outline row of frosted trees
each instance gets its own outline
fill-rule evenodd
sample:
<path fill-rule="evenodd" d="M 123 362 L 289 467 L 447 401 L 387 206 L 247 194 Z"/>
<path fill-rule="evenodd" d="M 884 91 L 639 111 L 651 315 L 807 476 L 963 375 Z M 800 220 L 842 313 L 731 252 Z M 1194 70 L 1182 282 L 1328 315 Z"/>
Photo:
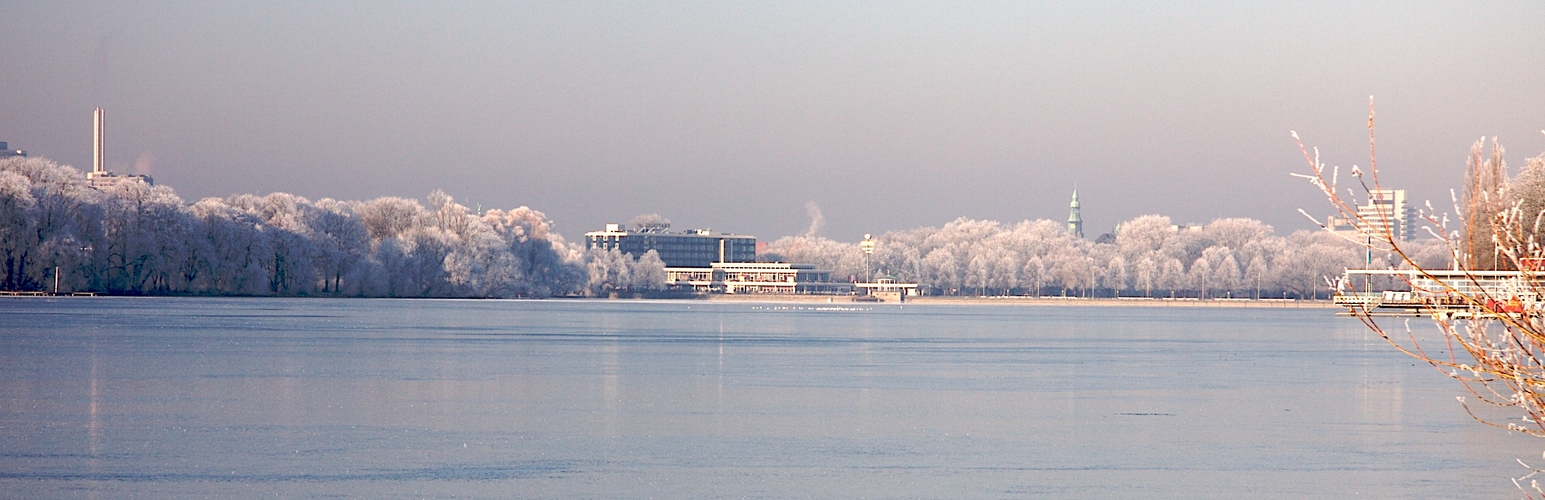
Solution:
<path fill-rule="evenodd" d="M 961 218 L 938 228 L 930 227 L 880 234 L 872 255 L 866 255 L 855 245 L 817 237 L 785 237 L 770 244 L 767 259 L 810 263 L 837 271 L 838 276 L 862 279 L 883 274 L 918 283 L 930 293 L 949 295 L 1017 295 L 1195 297 L 1261 297 L 1324 298 L 1331 292 L 1326 279 L 1340 276 L 1344 268 L 1366 266 L 1370 256 L 1378 268 L 1388 265 L 1387 255 L 1368 255 L 1361 247 L 1325 231 L 1298 231 L 1286 237 L 1276 236 L 1270 226 L 1251 219 L 1221 219 L 1200 227 L 1176 227 L 1167 216 L 1147 215 L 1120 224 L 1112 241 L 1096 243 L 1069 235 L 1060 223 L 1042 220 L 1010 224 Z M 1419 256 L 1435 266 L 1446 266 L 1447 251 L 1435 241 L 1412 243 Z"/>
<path fill-rule="evenodd" d="M 556 233 L 543 214 L 525 207 L 475 214 L 439 191 L 428 196 L 428 207 L 415 200 L 387 197 L 366 201 L 311 200 L 284 193 L 207 198 L 188 205 L 168 187 L 129 183 L 95 190 L 76 169 L 39 158 L 12 158 L 0 162 L 0 290 L 85 291 L 126 294 L 200 294 L 229 295 L 433 297 L 506 297 L 566 295 L 587 291 L 586 256 Z"/>

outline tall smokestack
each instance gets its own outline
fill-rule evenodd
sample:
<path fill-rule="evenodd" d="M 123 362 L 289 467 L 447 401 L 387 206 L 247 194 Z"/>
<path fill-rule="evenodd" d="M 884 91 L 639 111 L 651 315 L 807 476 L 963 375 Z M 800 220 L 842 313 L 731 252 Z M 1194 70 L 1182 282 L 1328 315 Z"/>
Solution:
<path fill-rule="evenodd" d="M 94 112 L 93 159 L 93 172 L 100 173 L 105 172 L 104 157 L 104 131 L 105 113 L 102 108 L 96 108 Z"/>

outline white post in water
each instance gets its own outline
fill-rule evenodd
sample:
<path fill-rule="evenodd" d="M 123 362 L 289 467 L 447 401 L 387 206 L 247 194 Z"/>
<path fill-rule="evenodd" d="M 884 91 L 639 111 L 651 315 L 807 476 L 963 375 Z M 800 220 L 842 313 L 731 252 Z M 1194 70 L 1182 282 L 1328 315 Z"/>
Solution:
<path fill-rule="evenodd" d="M 59 279 L 60 281 L 59 272 L 60 267 L 56 265 L 54 275 L 54 284 L 53 291 L 56 296 L 59 292 Z"/>

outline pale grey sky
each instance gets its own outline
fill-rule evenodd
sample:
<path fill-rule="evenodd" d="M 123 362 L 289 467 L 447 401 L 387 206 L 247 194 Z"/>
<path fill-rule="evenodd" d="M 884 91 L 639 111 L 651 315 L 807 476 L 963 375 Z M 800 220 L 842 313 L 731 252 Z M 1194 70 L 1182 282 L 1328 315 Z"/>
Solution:
<path fill-rule="evenodd" d="M 1182 222 L 1233 216 L 1259 218 L 1284 230 L 1307 227 L 1296 208 L 1325 213 L 1313 190 L 1287 173 L 1306 169 L 1287 131 L 1296 130 L 1332 164 L 1367 165 L 1366 102 L 1378 98 L 1380 151 L 1386 182 L 1446 207 L 1471 141 L 1500 135 L 1514 167 L 1545 149 L 1545 3 L 1456 4 L 1452 2 L 1096 3 L 666 3 L 396 4 L 317 2 L 82 3 L 0 1 L 0 142 L 89 169 L 91 109 L 108 109 L 108 161 L 119 171 L 147 170 L 186 198 L 283 191 L 315 198 L 419 197 L 440 187 L 468 205 L 545 210 L 568 237 L 641 213 L 660 212 L 682 227 L 708 227 L 771 238 L 805 232 L 808 200 L 824 209 L 827 237 L 853 241 L 863 233 L 941 224 L 960 216 L 1008 221 L 1066 218 L 1069 192 L 1078 185 L 1090 236 L 1137 215 L 1160 212 Z"/>

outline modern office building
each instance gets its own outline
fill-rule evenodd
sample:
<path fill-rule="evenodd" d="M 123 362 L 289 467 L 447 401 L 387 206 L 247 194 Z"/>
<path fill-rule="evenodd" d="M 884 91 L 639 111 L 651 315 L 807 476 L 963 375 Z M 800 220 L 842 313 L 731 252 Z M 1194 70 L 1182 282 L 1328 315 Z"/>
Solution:
<path fill-rule="evenodd" d="M 27 157 L 27 152 L 22 150 L 11 150 L 7 142 L 0 141 L 0 158 L 11 157 Z"/>
<path fill-rule="evenodd" d="M 1353 237 L 1370 234 L 1382 234 L 1387 231 L 1398 241 L 1409 241 L 1415 234 L 1415 212 L 1408 207 L 1406 193 L 1404 189 L 1380 189 L 1371 191 L 1366 203 L 1356 207 L 1358 217 L 1361 221 L 1335 217 L 1327 219 L 1327 228 L 1334 232 Z"/>
<path fill-rule="evenodd" d="M 93 139 L 93 170 L 87 174 L 88 183 L 93 187 L 100 189 L 105 187 L 128 183 L 142 183 L 153 186 L 153 179 L 150 175 L 117 174 L 107 171 L 105 167 L 105 111 L 97 107 L 94 112 Z"/>
<path fill-rule="evenodd" d="M 703 293 L 748 294 L 794 294 L 847 295 L 853 293 L 853 283 L 833 281 L 831 270 L 819 270 L 807 264 L 740 262 L 736 263 L 721 263 L 712 263 L 707 268 L 693 267 L 666 267 L 666 284 L 674 288 L 685 289 L 689 287 L 693 291 Z"/>
<path fill-rule="evenodd" d="M 623 253 L 638 257 L 654 249 L 668 268 L 708 268 L 715 263 L 755 263 L 757 242 L 754 236 L 722 233 L 716 234 L 705 228 L 679 232 L 669 232 L 669 226 L 664 224 L 643 228 L 637 231 L 624 229 L 620 224 L 609 223 L 603 231 L 586 232 L 587 248 L 616 249 Z"/>

